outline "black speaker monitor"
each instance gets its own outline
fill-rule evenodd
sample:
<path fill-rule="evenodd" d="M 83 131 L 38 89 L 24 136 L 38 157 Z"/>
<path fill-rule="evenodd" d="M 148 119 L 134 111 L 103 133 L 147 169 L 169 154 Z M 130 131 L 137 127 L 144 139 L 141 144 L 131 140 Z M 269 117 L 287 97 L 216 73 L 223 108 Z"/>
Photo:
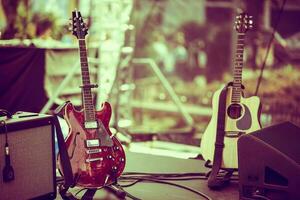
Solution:
<path fill-rule="evenodd" d="M 255 199 L 288 200 L 300 200 L 300 128 L 289 122 L 285 122 L 280 124 L 268 127 L 252 133 L 241 136 L 238 141 L 238 155 L 239 179 L 240 199 L 246 200 Z"/>

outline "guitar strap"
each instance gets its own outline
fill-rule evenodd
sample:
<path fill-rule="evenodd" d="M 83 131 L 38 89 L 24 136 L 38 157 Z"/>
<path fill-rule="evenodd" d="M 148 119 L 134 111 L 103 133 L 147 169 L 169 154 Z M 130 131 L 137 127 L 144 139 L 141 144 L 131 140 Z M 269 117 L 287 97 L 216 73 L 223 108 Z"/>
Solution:
<path fill-rule="evenodd" d="M 61 128 L 58 118 L 61 112 L 61 111 L 65 104 L 63 104 L 63 105 L 57 108 L 54 113 L 54 122 L 58 144 L 60 157 L 60 162 L 62 169 L 62 170 L 64 177 L 64 183 L 59 188 L 59 192 L 62 198 L 65 199 L 77 199 L 70 194 L 66 194 L 69 188 L 74 186 L 74 180 L 71 166 L 68 153 Z"/>
<path fill-rule="evenodd" d="M 208 178 L 208 187 L 212 189 L 219 189 L 229 182 L 232 172 L 224 176 L 223 179 L 218 179 L 218 177 L 217 176 L 221 167 L 224 144 L 225 130 L 225 123 L 226 105 L 226 101 L 228 85 L 222 89 L 219 98 L 218 113 L 216 137 L 214 155 L 212 167 L 210 174 Z"/>

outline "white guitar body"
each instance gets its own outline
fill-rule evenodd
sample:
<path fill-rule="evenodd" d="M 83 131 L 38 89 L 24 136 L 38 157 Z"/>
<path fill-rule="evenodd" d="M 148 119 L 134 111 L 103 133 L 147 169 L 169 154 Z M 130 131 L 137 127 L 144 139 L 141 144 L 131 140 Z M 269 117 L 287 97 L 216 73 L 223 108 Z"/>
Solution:
<path fill-rule="evenodd" d="M 229 87 L 226 96 L 226 103 L 225 126 L 225 132 L 223 154 L 222 163 L 221 167 L 226 168 L 238 168 L 237 147 L 238 133 L 246 134 L 258 130 L 262 128 L 259 121 L 260 104 L 259 97 L 255 96 L 248 98 L 243 98 L 242 96 L 239 103 L 242 108 L 241 116 L 237 119 L 233 119 L 228 115 L 227 111 L 231 101 L 232 89 L 233 88 Z M 220 89 L 214 93 L 212 102 L 212 106 L 213 110 L 212 117 L 201 139 L 201 150 L 203 158 L 212 162 L 214 157 L 215 144 L 217 131 L 218 110 L 219 104 L 219 99 L 222 89 Z M 234 136 L 230 136 L 232 132 Z"/>

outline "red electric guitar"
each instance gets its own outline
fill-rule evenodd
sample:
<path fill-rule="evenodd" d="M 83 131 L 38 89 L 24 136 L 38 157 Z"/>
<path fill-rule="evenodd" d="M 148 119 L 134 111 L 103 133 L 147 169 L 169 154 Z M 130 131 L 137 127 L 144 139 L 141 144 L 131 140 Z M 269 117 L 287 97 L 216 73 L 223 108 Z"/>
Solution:
<path fill-rule="evenodd" d="M 72 11 L 72 31 L 79 41 L 79 47 L 81 67 L 82 77 L 82 84 L 83 109 L 80 111 L 75 110 L 71 103 L 67 103 L 63 108 L 63 115 L 69 126 L 69 133 L 65 141 L 76 185 L 87 188 L 96 188 L 104 186 L 113 182 L 120 176 L 124 169 L 125 165 L 125 154 L 122 146 L 115 136 L 113 136 L 109 129 L 109 123 L 111 116 L 111 108 L 110 104 L 106 102 L 104 103 L 101 111 L 95 111 L 91 89 L 96 86 L 90 83 L 85 37 L 87 34 L 87 28 L 81 16 L 80 12 L 76 11 Z M 60 172 L 63 166 L 59 162 Z"/>

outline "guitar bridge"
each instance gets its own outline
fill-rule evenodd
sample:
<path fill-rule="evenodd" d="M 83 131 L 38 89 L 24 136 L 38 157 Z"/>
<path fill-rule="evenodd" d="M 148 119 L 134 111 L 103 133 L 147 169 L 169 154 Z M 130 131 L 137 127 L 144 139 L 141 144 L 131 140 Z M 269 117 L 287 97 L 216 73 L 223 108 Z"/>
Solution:
<path fill-rule="evenodd" d="M 245 133 L 245 132 L 230 131 L 226 132 L 225 135 L 227 137 L 232 137 L 230 138 L 237 137 L 238 137 Z"/>
<path fill-rule="evenodd" d="M 90 149 L 86 150 L 86 153 L 89 154 L 95 154 L 100 153 L 103 151 L 100 149 Z"/>

